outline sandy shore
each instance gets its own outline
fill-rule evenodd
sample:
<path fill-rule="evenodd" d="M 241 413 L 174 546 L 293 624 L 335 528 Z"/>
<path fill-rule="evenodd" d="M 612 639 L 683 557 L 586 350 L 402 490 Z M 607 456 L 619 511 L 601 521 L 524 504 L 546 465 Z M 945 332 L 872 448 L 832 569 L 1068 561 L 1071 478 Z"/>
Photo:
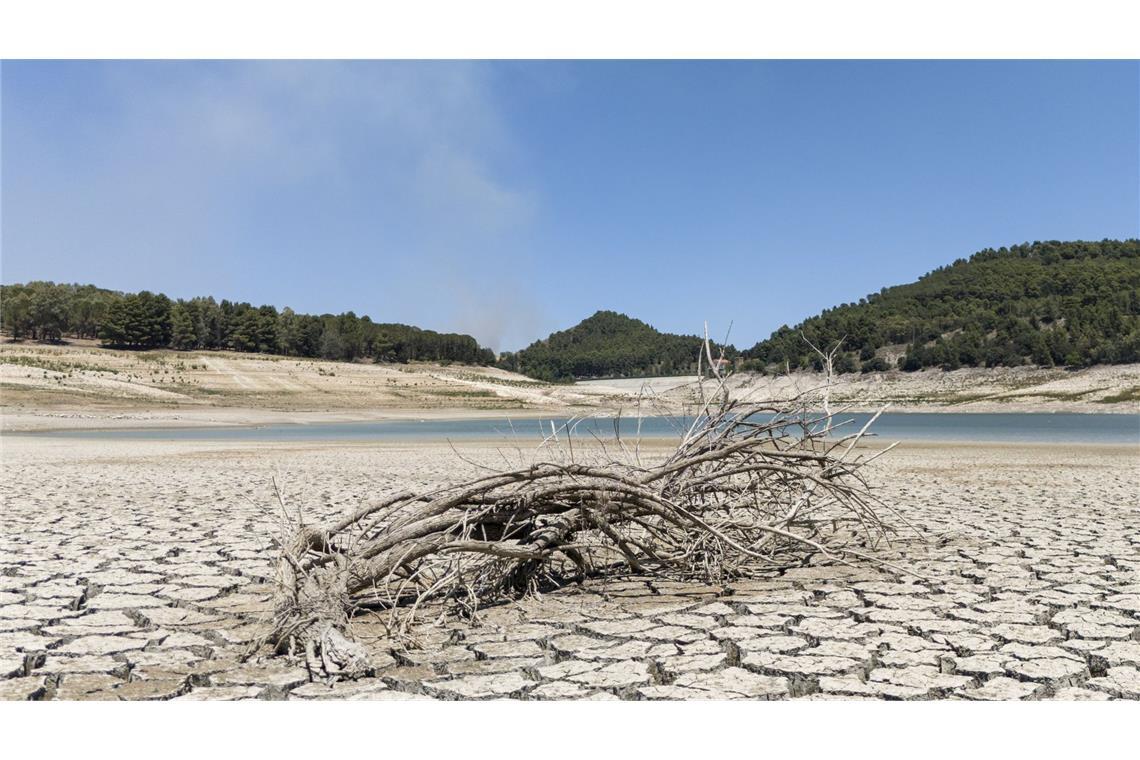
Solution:
<path fill-rule="evenodd" d="M 335 688 L 309 683 L 303 671 L 278 661 L 239 663 L 240 648 L 259 633 L 272 588 L 271 539 L 279 524 L 272 480 L 281 484 L 288 503 L 317 520 L 385 490 L 430 485 L 472 474 L 477 470 L 441 443 L 255 443 L 106 441 L 9 437 L 2 440 L 0 589 L 0 699 L 465 698 L 851 698 L 1091 699 L 1140 697 L 1140 473 L 1134 446 L 905 444 L 873 465 L 882 496 L 920 529 L 921 535 L 882 549 L 882 556 L 919 572 L 925 579 L 868 568 L 814 565 L 722 588 L 627 576 L 486 610 L 481 628 L 456 624 L 421 631 L 421 650 L 392 649 L 377 619 L 360 619 L 358 635 L 370 644 L 378 676 Z M 458 449 L 469 460 L 501 465 L 503 454 L 487 443 L 463 442 Z"/>
<path fill-rule="evenodd" d="M 491 368 L 421 364 L 407 365 L 352 364 L 229 352 L 111 351 L 91 345 L 51 346 L 0 343 L 0 432 L 87 428 L 246 425 L 446 418 L 563 416 L 636 409 L 641 402 L 673 413 L 694 402 L 691 378 L 624 379 L 556 385 Z M 1134 413 L 1140 411 L 1140 364 L 1074 370 L 1027 368 L 840 375 L 833 389 L 833 399 L 853 411 L 877 410 L 888 403 L 892 411 Z M 745 373 L 732 377 L 728 385 L 735 396 L 753 401 L 788 399 L 824 383 L 815 372 L 770 377 Z"/>
<path fill-rule="evenodd" d="M 42 432 L 62 430 L 93 430 L 253 426 L 287 424 L 306 425 L 326 423 L 368 422 L 394 420 L 513 419 L 541 418 L 579 412 L 590 413 L 596 410 L 557 409 L 485 410 L 459 407 L 422 410 L 388 409 L 383 410 L 323 411 L 280 411 L 246 408 L 193 408 L 163 411 L 130 411 L 103 413 L 60 411 L 14 412 L 0 416 L 0 432 Z"/>
<path fill-rule="evenodd" d="M 529 416 L 608 407 L 615 400 L 612 392 L 546 384 L 493 368 L 423 364 L 393 365 L 335 362 L 227 352 L 130 352 L 101 349 L 92 345 L 52 346 L 0 343 L 0 430 L 16 431 L 73 428 L 223 425 L 357 421 L 406 418 L 431 419 L 471 416 Z"/>

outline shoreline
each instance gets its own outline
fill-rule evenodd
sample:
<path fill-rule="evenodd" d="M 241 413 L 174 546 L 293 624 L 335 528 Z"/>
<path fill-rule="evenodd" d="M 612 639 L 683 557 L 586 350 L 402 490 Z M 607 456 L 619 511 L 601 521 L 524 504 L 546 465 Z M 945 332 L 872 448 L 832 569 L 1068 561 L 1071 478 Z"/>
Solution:
<path fill-rule="evenodd" d="M 318 450 L 338 448 L 373 448 L 460 449 L 464 447 L 538 449 L 544 440 L 538 435 L 525 433 L 514 439 L 505 436 L 479 433 L 445 436 L 428 433 L 387 437 L 310 437 L 284 438 L 178 437 L 177 432 L 191 428 L 152 428 L 135 428 L 8 431 L 0 433 L 0 441 L 4 446 L 53 445 L 94 446 L 129 446 L 156 447 L 185 446 L 207 450 L 224 449 L 237 451 L 272 450 Z M 1088 451 L 1101 451 L 1107 454 L 1140 452 L 1140 437 L 1134 442 L 1074 440 L 1008 440 L 953 438 L 904 438 L 870 434 L 856 445 L 854 449 L 881 450 L 890 447 L 914 451 L 959 449 L 964 451 L 997 450 L 1051 451 L 1063 447 Z M 677 445 L 677 436 L 647 434 L 638 439 L 638 445 L 649 450 L 670 450 Z M 113 435 L 118 432 L 153 432 L 161 435 L 140 437 Z M 213 430 L 256 429 L 262 426 L 230 426 Z M 161 437 L 162 432 L 171 432 L 171 437 Z"/>
<path fill-rule="evenodd" d="M 413 421 L 463 421 L 489 419 L 509 420 L 563 419 L 575 416 L 605 418 L 638 416 L 620 406 L 612 408 L 590 407 L 559 407 L 505 410 L 460 408 L 359 410 L 272 410 L 253 408 L 187 408 L 165 412 L 147 410 L 97 411 L 12 411 L 0 409 L 0 435 L 73 431 L 221 429 Z M 1009 404 L 963 407 L 959 405 L 879 405 L 853 404 L 842 406 L 839 413 L 872 414 L 881 411 L 892 414 L 985 414 L 1050 415 L 1057 414 L 1130 415 L 1140 414 L 1140 405 L 1127 408 L 1091 409 L 1085 406 L 1026 404 L 1011 409 Z M 642 417 L 666 416 L 659 414 L 646 414 Z"/>
<path fill-rule="evenodd" d="M 403 451 L 439 454 L 461 452 L 465 449 L 486 452 L 506 449 L 502 438 L 480 437 L 449 440 L 434 438 L 374 439 L 305 439 L 283 440 L 235 439 L 156 439 L 73 437 L 59 437 L 38 432 L 3 438 L 4 446 L 20 457 L 32 451 L 66 450 L 79 458 L 148 459 L 168 456 L 199 455 L 208 456 L 228 452 L 256 457 L 289 453 L 346 451 L 351 452 L 394 452 Z M 861 441 L 854 450 L 879 451 L 893 446 L 892 453 L 920 455 L 924 452 L 950 454 L 957 452 L 993 453 L 1008 456 L 1021 452 L 1028 456 L 1053 455 L 1065 447 L 1086 455 L 1124 456 L 1135 455 L 1140 445 L 1115 442 L 1088 442 L 961 440 L 912 439 L 899 441 L 884 438 Z M 671 451 L 675 445 L 674 439 L 662 437 L 643 438 L 640 443 L 643 450 L 658 453 Z M 516 445 L 520 451 L 536 450 L 540 441 L 534 440 L 531 445 Z"/>
<path fill-rule="evenodd" d="M 11 412 L 0 410 L 0 434 L 45 433 L 76 430 L 97 431 L 132 430 L 177 430 L 203 428 L 224 429 L 292 425 L 296 426 L 422 420 L 529 419 L 542 419 L 586 410 L 551 410 L 531 409 L 511 410 L 510 415 L 499 409 L 482 410 L 465 408 L 445 409 L 389 409 L 377 412 L 358 411 L 281 411 L 250 408 L 214 408 L 181 409 L 176 412 L 127 411 L 106 413 L 71 411 L 49 412 Z"/>
<path fill-rule="evenodd" d="M 550 384 L 492 367 L 414 363 L 406 365 L 336 362 L 231 352 L 130 352 L 84 346 L 40 346 L 0 344 L 0 433 L 82 429 L 221 427 L 409 420 L 528 419 L 623 413 L 632 417 L 639 408 L 672 415 L 695 408 L 693 377 L 625 378 Z M 856 413 L 1011 413 L 1135 414 L 1140 411 L 1140 363 L 1098 366 L 1078 370 L 1034 367 L 940 370 L 840 375 L 832 386 L 832 406 Z M 798 371 L 785 375 L 733 374 L 724 387 L 735 400 L 776 404 L 817 392 L 827 381 L 819 373 Z"/>
<path fill-rule="evenodd" d="M 467 422 L 480 419 L 565 419 L 574 417 L 610 419 L 615 417 L 636 418 L 620 409 L 516 409 L 507 414 L 503 409 L 388 409 L 381 411 L 273 411 L 253 408 L 226 410 L 230 414 L 219 414 L 220 409 L 188 409 L 169 415 L 123 411 L 118 414 L 92 414 L 88 412 L 17 412 L 13 414 L 0 410 L 0 435 L 15 435 L 78 432 L 221 430 L 256 430 L 261 427 L 294 427 L 409 422 Z M 1087 415 L 1139 415 L 1140 410 L 1039 409 L 957 409 L 953 407 L 896 407 L 892 404 L 877 407 L 855 404 L 843 408 L 836 414 L 876 414 L 877 410 L 899 415 L 1053 415 L 1064 414 Z M 642 415 L 642 417 L 660 417 L 669 415 Z"/>

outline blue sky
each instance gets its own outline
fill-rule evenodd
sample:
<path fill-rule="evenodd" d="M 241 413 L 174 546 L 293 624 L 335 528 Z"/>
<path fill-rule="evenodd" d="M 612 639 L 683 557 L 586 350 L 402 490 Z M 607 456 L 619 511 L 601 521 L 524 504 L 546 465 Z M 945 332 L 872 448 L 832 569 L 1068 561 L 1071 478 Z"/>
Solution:
<path fill-rule="evenodd" d="M 38 279 L 86 282 L 121 290 L 152 289 L 176 297 L 207 295 L 318 313 L 352 310 L 379 320 L 469 332 L 497 349 L 514 349 L 603 309 L 620 310 L 668 331 L 698 333 L 704 321 L 742 348 L 823 309 L 905 281 L 983 248 L 1036 240 L 1140 236 L 1140 63 L 1125 62 L 9 62 L 2 63 L 2 280 L 7 283 Z"/>

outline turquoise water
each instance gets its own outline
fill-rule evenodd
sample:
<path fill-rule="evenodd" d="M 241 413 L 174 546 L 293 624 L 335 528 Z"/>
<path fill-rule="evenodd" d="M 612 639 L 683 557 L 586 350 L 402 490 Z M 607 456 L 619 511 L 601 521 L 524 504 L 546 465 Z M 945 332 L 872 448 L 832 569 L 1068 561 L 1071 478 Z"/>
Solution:
<path fill-rule="evenodd" d="M 59 438 L 156 440 L 267 441 L 402 441 L 490 438 L 535 443 L 554 426 L 565 425 L 566 418 L 509 420 L 505 418 L 450 420 L 398 420 L 374 422 L 269 425 L 252 427 L 59 431 L 34 434 Z M 1020 413 L 885 413 L 869 429 L 880 439 L 890 440 L 1095 443 L 1140 444 L 1140 414 Z M 691 422 L 691 418 L 671 417 L 648 417 L 641 419 L 640 430 L 642 437 L 676 437 Z M 608 439 L 615 437 L 615 424 L 613 419 L 588 419 L 577 422 L 574 435 L 588 439 L 593 435 Z M 842 431 L 856 431 L 870 418 L 869 414 L 848 413 L 837 416 L 837 420 L 852 420 Z M 621 419 L 620 434 L 623 438 L 637 437 L 638 421 L 631 418 Z"/>

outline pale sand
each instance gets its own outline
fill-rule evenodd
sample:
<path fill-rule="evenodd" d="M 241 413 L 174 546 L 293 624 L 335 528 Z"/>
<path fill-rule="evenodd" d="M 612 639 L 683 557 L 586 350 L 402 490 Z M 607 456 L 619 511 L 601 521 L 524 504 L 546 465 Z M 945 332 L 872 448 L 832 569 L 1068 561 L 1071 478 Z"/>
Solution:
<path fill-rule="evenodd" d="M 450 418 L 466 416 L 528 416 L 605 408 L 628 401 L 607 392 L 543 383 L 492 368 L 424 364 L 394 365 L 334 362 L 226 352 L 130 352 L 101 349 L 91 345 L 58 346 L 0 343 L 0 429 L 12 431 L 87 427 L 264 424 L 274 422 L 351 421 L 402 418 Z"/>
<path fill-rule="evenodd" d="M 368 638 L 380 673 L 364 682 L 329 690 L 277 661 L 239 665 L 235 658 L 267 607 L 272 535 L 279 521 L 271 479 L 281 482 L 288 504 L 315 520 L 346 510 L 378 492 L 409 486 L 428 487 L 478 472 L 443 444 L 143 442 L 4 437 L 0 510 L 0 698 L 415 698 L 787 698 L 1140 698 L 1140 469 L 1135 446 L 904 444 L 873 466 L 883 497 L 923 531 L 926 541 L 903 541 L 880 554 L 925 575 L 926 581 L 873 568 L 809 567 L 723 589 L 637 578 L 598 581 L 486 611 L 480 628 L 422 629 L 423 650 L 394 652 L 383 638 Z M 463 442 L 460 453 L 490 465 L 503 460 L 492 443 Z M 381 628 L 365 619 L 358 624 L 361 637 L 377 636 Z"/>
<path fill-rule="evenodd" d="M 833 377 L 831 395 L 836 404 L 849 405 L 852 411 L 877 410 L 888 403 L 893 411 L 1140 413 L 1140 364 L 1090 367 L 1078 370 L 1029 367 L 982 369 L 969 368 L 946 372 L 935 368 L 917 372 L 853 373 Z M 752 401 L 788 399 L 822 388 L 828 382 L 821 372 L 795 372 L 789 375 L 761 375 L 745 372 L 730 376 L 727 385 L 735 397 Z M 692 378 L 657 378 L 581 381 L 576 387 L 615 395 L 644 393 L 660 399 L 685 400 L 693 393 Z M 1132 398 L 1115 401 L 1111 399 L 1123 395 Z"/>
<path fill-rule="evenodd" d="M 693 381 L 688 378 L 658 378 L 548 384 L 496 369 L 456 366 L 351 364 L 227 352 L 129 352 L 100 349 L 93 345 L 55 346 L 0 343 L 0 431 L 88 428 L 336 422 L 406 418 L 521 417 L 602 413 L 655 408 L 674 413 L 693 403 Z M 1071 371 L 1028 368 L 841 375 L 832 391 L 834 401 L 856 411 L 877 409 L 888 403 L 893 411 L 1140 412 L 1140 364 Z M 790 398 L 824 383 L 814 372 L 775 378 L 744 373 L 730 378 L 729 386 L 734 396 L 756 402 Z"/>
<path fill-rule="evenodd" d="M 854 373 L 834 377 L 831 393 L 834 403 L 850 406 L 854 411 L 875 410 L 889 404 L 892 411 L 1140 413 L 1140 364 L 1093 367 L 1079 370 L 1029 367 L 982 369 L 969 368 L 946 372 L 939 369 L 929 369 L 917 372 Z M 766 376 L 744 373 L 730 377 L 729 384 L 735 397 L 755 400 L 789 398 L 824 385 L 827 379 L 821 374 L 797 372 L 790 375 Z"/>

